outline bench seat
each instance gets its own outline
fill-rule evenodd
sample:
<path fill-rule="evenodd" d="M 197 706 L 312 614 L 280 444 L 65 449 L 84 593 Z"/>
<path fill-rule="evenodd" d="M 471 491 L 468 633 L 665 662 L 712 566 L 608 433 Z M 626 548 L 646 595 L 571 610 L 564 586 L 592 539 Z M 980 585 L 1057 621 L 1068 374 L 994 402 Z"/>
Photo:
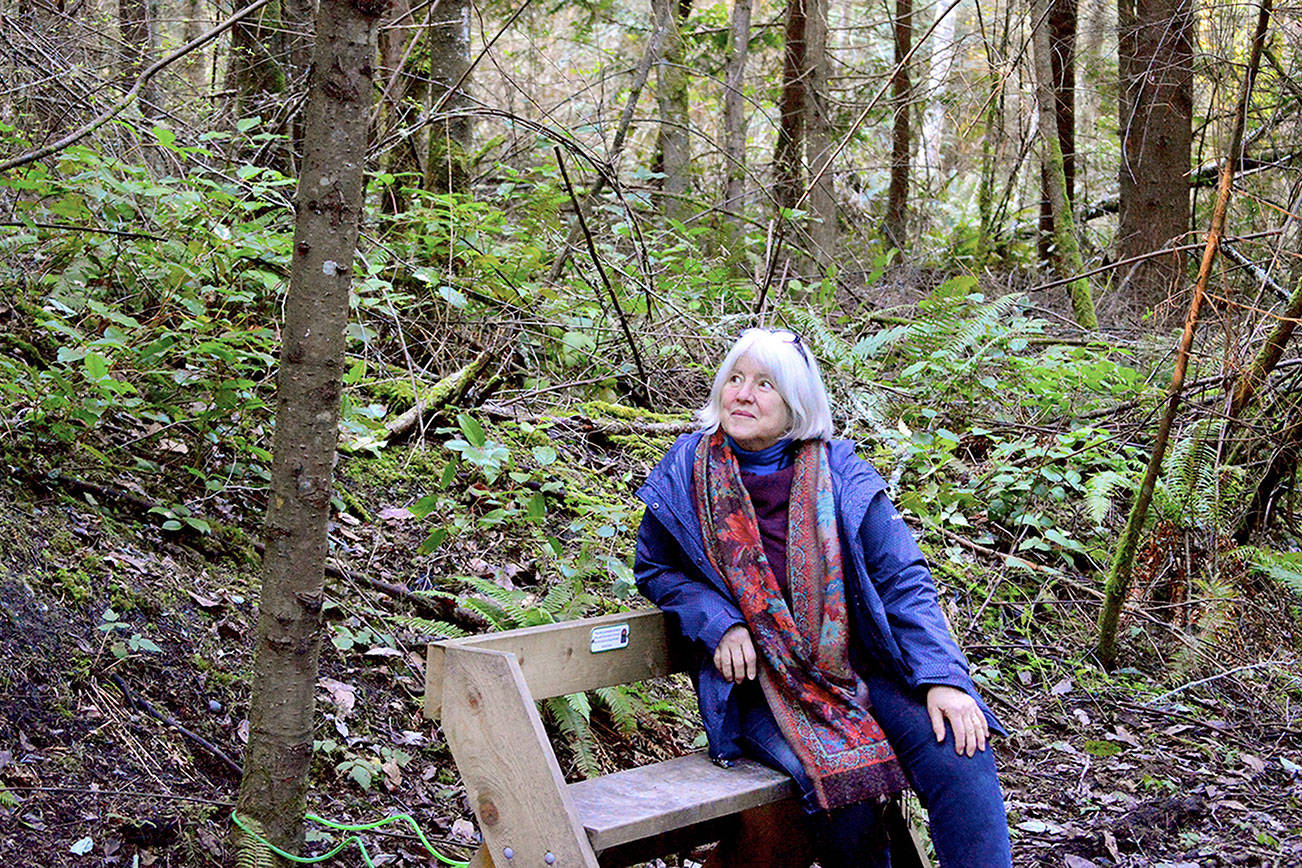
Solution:
<path fill-rule="evenodd" d="M 665 832 L 710 821 L 785 799 L 796 793 L 791 777 L 749 760 L 739 760 L 728 770 L 714 765 L 703 751 L 670 760 L 622 771 L 569 785 L 568 791 L 594 850 L 599 852 L 637 840 L 655 837 Z"/>

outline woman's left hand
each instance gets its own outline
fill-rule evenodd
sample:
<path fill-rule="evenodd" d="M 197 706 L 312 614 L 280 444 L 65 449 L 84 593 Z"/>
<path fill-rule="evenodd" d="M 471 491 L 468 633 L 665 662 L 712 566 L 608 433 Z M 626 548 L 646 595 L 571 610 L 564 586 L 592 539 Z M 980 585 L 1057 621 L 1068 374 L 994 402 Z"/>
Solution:
<path fill-rule="evenodd" d="M 988 734 L 988 722 L 973 697 L 961 689 L 943 685 L 934 685 L 929 688 L 927 694 L 927 709 L 937 741 L 942 743 L 945 733 L 944 720 L 948 719 L 954 735 L 956 753 L 971 757 L 979 750 L 984 751 Z"/>

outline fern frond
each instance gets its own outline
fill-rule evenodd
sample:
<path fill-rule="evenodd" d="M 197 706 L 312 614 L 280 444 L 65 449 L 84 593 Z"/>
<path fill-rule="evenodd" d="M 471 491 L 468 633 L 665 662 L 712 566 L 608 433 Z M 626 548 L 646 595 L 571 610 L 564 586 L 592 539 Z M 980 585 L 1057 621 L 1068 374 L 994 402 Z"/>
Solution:
<path fill-rule="evenodd" d="M 559 618 L 565 614 L 581 588 L 581 581 L 577 575 L 552 586 L 537 607 L 554 617 Z"/>
<path fill-rule="evenodd" d="M 585 694 L 571 694 L 566 696 L 554 697 L 545 700 L 545 707 L 567 739 L 574 753 L 577 766 L 585 777 L 591 777 L 601 772 L 595 753 L 595 742 L 589 721 L 590 707 Z"/>
<path fill-rule="evenodd" d="M 1110 508 L 1113 493 L 1119 489 L 1133 490 L 1137 482 L 1132 476 L 1106 469 L 1094 475 L 1086 482 L 1086 505 L 1090 518 L 1095 525 L 1102 525 Z"/>
<path fill-rule="evenodd" d="M 1267 576 L 1302 599 L 1302 552 L 1279 552 L 1254 546 L 1244 546 L 1233 550 L 1231 554 L 1243 557 L 1257 571 Z"/>
<path fill-rule="evenodd" d="M 597 688 L 594 692 L 595 696 L 608 711 L 619 730 L 624 733 L 633 733 L 638 729 L 637 714 L 637 706 L 641 702 L 621 686 L 617 686 Z"/>
<path fill-rule="evenodd" d="M 417 616 L 403 615 L 397 615 L 392 617 L 396 623 L 415 633 L 445 639 L 459 638 L 469 635 L 469 632 L 458 626 L 447 622 L 422 618 Z"/>
<path fill-rule="evenodd" d="M 521 602 L 525 595 L 522 591 L 505 589 L 496 583 L 477 576 L 463 576 L 462 580 L 489 602 L 489 611 L 474 605 L 475 598 L 463 598 L 463 604 L 480 612 L 499 630 L 514 629 L 526 625 L 527 617 Z"/>
<path fill-rule="evenodd" d="M 275 858 L 266 836 L 264 827 L 255 819 L 241 815 L 240 819 L 247 828 L 246 832 L 238 836 L 236 847 L 235 868 L 274 868 Z"/>

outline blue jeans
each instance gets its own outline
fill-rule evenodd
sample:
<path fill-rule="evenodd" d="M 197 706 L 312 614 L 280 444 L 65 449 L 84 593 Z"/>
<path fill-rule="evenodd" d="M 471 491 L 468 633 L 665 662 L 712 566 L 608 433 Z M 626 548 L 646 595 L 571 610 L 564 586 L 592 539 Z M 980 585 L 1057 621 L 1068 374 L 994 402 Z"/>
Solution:
<path fill-rule="evenodd" d="M 906 775 L 928 813 L 931 837 L 941 868 L 1008 868 L 1011 864 L 1011 850 L 1005 809 L 990 747 L 970 758 L 955 752 L 952 732 L 947 725 L 945 742 L 936 742 L 923 695 L 912 692 L 892 678 L 877 673 L 866 678 L 875 717 L 895 751 Z M 739 688 L 743 750 L 754 759 L 791 775 L 800 790 L 802 804 L 811 818 L 823 868 L 845 865 L 890 868 L 890 857 L 874 827 L 879 817 L 877 804 L 863 803 L 827 812 L 818 809 L 811 784 L 795 754 L 785 740 L 758 687 L 750 681 Z"/>

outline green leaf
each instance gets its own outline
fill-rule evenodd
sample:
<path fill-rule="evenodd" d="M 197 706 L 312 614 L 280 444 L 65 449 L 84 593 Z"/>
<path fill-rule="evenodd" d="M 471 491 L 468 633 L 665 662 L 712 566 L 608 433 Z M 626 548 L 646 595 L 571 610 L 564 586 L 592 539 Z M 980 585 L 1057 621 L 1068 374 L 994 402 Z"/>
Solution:
<path fill-rule="evenodd" d="M 446 538 L 449 532 L 446 527 L 439 527 L 432 530 L 418 548 L 418 553 L 423 554 L 428 554 L 436 551 Z"/>
<path fill-rule="evenodd" d="M 169 129 L 159 126 L 153 126 L 152 131 L 153 135 L 162 146 L 166 148 L 171 148 L 174 144 L 176 140 L 176 134 Z"/>
<path fill-rule="evenodd" d="M 438 506 L 440 499 L 438 495 L 431 494 L 421 498 L 406 509 L 417 519 L 424 518 L 434 511 Z"/>
<path fill-rule="evenodd" d="M 558 456 L 556 449 L 548 445 L 536 446 L 532 449 L 532 453 L 535 460 L 539 467 L 545 467 L 551 465 L 557 460 Z"/>
<path fill-rule="evenodd" d="M 86 354 L 84 359 L 84 363 L 87 374 L 92 381 L 98 382 L 106 378 L 108 374 L 108 364 L 106 359 L 98 353 L 91 352 Z"/>
<path fill-rule="evenodd" d="M 458 425 L 468 443 L 476 447 L 483 447 L 487 441 L 484 430 L 476 420 L 467 413 L 459 413 L 457 419 Z"/>
<path fill-rule="evenodd" d="M 527 503 L 527 515 L 530 520 L 536 521 L 540 521 L 546 516 L 546 500 L 545 495 L 540 492 L 536 492 L 529 499 Z"/>
<path fill-rule="evenodd" d="M 1112 757 L 1122 752 L 1123 748 L 1119 743 L 1099 740 L 1087 740 L 1084 744 L 1084 750 L 1091 755 L 1098 757 Z"/>

